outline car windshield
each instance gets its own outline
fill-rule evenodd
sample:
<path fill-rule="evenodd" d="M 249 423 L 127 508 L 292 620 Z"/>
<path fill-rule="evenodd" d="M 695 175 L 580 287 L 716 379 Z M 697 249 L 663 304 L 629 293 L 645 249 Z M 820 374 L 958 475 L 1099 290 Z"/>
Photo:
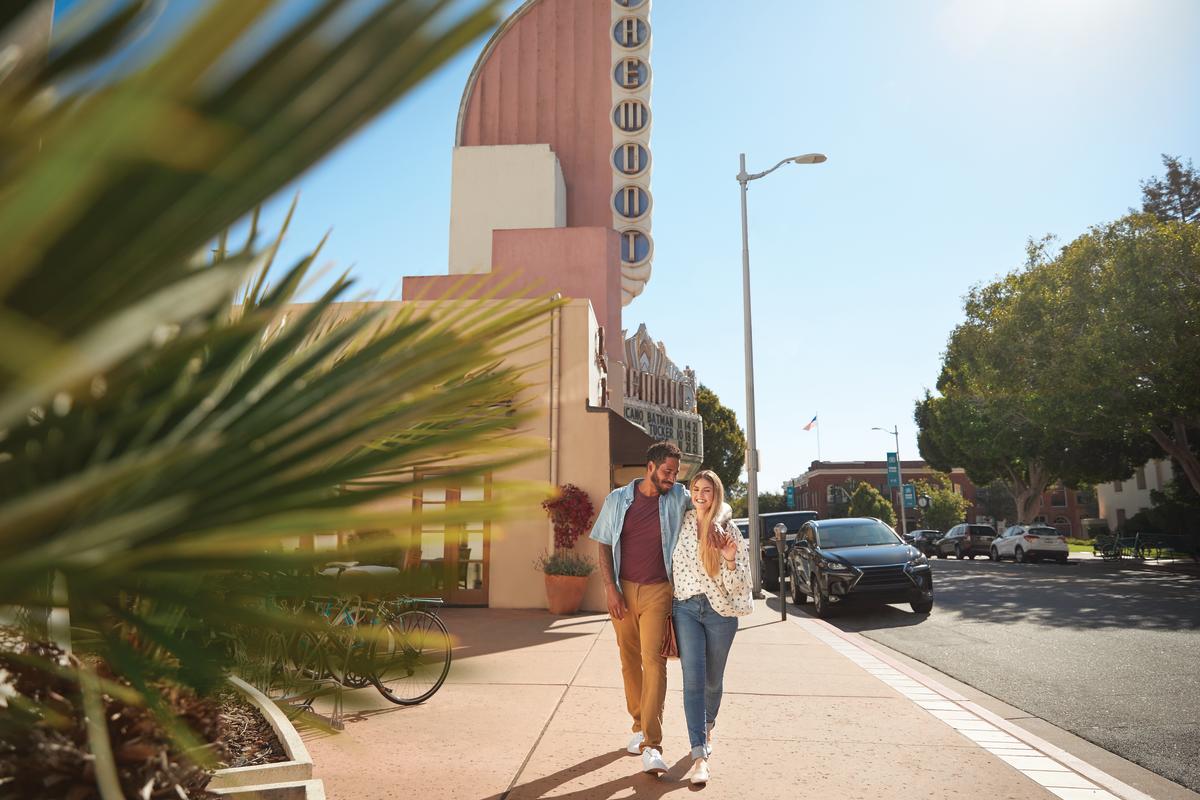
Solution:
<path fill-rule="evenodd" d="M 973 525 L 969 527 L 968 534 L 975 536 L 995 536 L 995 530 L 988 526 L 978 525 Z"/>
<path fill-rule="evenodd" d="M 1028 533 L 1030 534 L 1042 536 L 1055 536 L 1059 535 L 1056 529 L 1048 527 L 1032 527 L 1028 529 Z"/>
<path fill-rule="evenodd" d="M 881 545 L 894 545 L 901 542 L 894 532 L 884 524 L 877 522 L 864 522 L 856 524 L 839 525 L 831 528 L 818 530 L 817 537 L 819 546 L 823 548 L 836 548 Z"/>

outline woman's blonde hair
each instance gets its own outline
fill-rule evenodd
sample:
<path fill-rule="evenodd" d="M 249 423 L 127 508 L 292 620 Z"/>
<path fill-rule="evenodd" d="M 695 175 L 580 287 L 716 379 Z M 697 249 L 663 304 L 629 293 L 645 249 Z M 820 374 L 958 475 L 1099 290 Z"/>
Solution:
<path fill-rule="evenodd" d="M 694 488 L 697 481 L 703 480 L 709 482 L 713 487 L 713 501 L 706 513 L 696 509 L 697 528 L 699 532 L 698 548 L 705 571 L 715 579 L 720 569 L 721 555 L 711 535 L 714 521 L 725 504 L 723 483 L 717 474 L 710 470 L 703 470 L 691 478 L 691 487 Z"/>

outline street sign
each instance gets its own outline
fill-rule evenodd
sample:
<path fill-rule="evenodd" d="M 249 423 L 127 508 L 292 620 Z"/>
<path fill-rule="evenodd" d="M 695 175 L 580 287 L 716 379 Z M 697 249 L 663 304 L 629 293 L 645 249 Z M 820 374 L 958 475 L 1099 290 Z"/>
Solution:
<path fill-rule="evenodd" d="M 887 465 L 888 483 L 889 487 L 895 488 L 899 486 L 899 466 L 896 452 L 887 452 Z"/>
<path fill-rule="evenodd" d="M 786 503 L 786 507 L 790 510 L 795 510 L 795 487 L 789 484 L 785 489 Z"/>
<path fill-rule="evenodd" d="M 916 508 L 916 496 L 915 487 L 911 484 L 905 484 L 903 487 L 903 504 L 906 509 Z"/>

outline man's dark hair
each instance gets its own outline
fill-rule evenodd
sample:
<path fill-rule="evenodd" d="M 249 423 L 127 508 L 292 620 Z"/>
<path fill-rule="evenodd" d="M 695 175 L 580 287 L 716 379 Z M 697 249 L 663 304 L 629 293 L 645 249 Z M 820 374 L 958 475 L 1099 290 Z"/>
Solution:
<path fill-rule="evenodd" d="M 676 445 L 668 441 L 659 441 L 649 447 L 647 453 L 647 461 L 657 466 L 662 464 L 668 458 L 682 459 L 682 452 Z"/>

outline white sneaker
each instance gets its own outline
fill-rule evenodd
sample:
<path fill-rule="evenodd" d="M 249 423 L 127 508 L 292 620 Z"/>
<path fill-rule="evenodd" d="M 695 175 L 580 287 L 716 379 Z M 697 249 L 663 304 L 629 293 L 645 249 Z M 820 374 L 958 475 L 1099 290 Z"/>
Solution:
<path fill-rule="evenodd" d="M 686 777 L 692 785 L 705 784 L 709 781 L 710 776 L 707 759 L 701 758 L 695 760 L 693 766 Z"/>
<path fill-rule="evenodd" d="M 659 751 L 652 747 L 647 747 L 642 752 L 643 772 L 659 775 L 666 772 L 668 768 Z"/>
<path fill-rule="evenodd" d="M 644 735 L 641 731 L 633 734 L 626 748 L 628 753 L 635 755 L 639 755 L 641 752 L 641 744 L 644 739 Z"/>

